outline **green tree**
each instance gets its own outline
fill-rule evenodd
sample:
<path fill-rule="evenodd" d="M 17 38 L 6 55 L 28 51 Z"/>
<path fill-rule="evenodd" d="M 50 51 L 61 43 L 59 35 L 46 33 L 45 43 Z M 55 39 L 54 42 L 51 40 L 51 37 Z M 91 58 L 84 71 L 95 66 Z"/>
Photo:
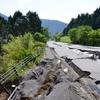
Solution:
<path fill-rule="evenodd" d="M 55 36 L 54 37 L 55 41 L 60 41 L 60 36 L 61 38 L 62 34 L 61 32 L 56 32 Z"/>
<path fill-rule="evenodd" d="M 25 17 L 20 11 L 16 11 L 13 16 L 12 18 L 11 15 L 8 19 L 8 21 L 10 24 L 11 25 L 9 33 L 10 33 L 14 36 L 24 35 L 26 31 L 27 32 L 31 32 L 33 34 L 36 32 L 41 32 L 41 20 L 39 18 L 37 13 L 35 12 L 31 12 L 29 11 L 26 15 Z"/>
<path fill-rule="evenodd" d="M 45 35 L 45 36 L 48 40 L 50 37 L 51 32 L 50 34 L 49 29 L 48 27 L 47 27 L 42 27 L 41 32 L 42 30 L 41 34 Z"/>
<path fill-rule="evenodd" d="M 48 38 L 45 37 L 47 36 L 40 34 L 42 33 L 36 32 L 34 35 L 34 40 L 37 41 L 43 42 L 46 43 L 48 39 Z"/>
<path fill-rule="evenodd" d="M 88 34 L 92 31 L 92 27 L 88 26 L 78 26 L 80 27 L 70 29 L 68 32 L 69 37 L 70 35 L 70 39 L 71 39 L 73 43 L 83 44 L 84 45 L 88 44 L 89 40 L 89 36 L 88 38 L 89 35 Z"/>
<path fill-rule="evenodd" d="M 3 43 L 4 43 L 4 40 L 7 39 L 8 31 L 9 25 L 7 21 L 2 17 L 0 15 L 0 42 Z"/>
<path fill-rule="evenodd" d="M 22 18 L 23 14 L 19 11 L 16 11 L 13 16 L 13 26 L 12 24 L 13 28 L 13 34 L 14 36 L 18 36 L 21 35 L 21 28 Z"/>
<path fill-rule="evenodd" d="M 68 35 L 73 43 L 77 43 L 77 28 L 73 28 L 68 31 Z"/>
<path fill-rule="evenodd" d="M 26 15 L 28 22 L 29 20 L 30 28 L 30 32 L 34 34 L 36 32 L 41 32 L 41 20 L 39 18 L 38 14 L 35 12 L 33 12 L 29 11 Z"/>
<path fill-rule="evenodd" d="M 9 22 L 11 26 L 10 32 L 8 33 L 12 32 L 10 33 L 13 34 L 15 36 L 24 35 L 26 31 L 27 32 L 28 32 L 30 27 L 29 23 L 26 17 L 24 16 L 23 15 L 20 11 L 16 11 L 13 16 L 12 18 L 11 15 L 8 19 Z"/>
<path fill-rule="evenodd" d="M 77 33 L 77 37 L 78 43 L 85 45 L 88 43 L 88 35 L 89 33 L 92 29 L 92 27 L 90 26 L 85 25 L 87 26 L 80 26 L 76 29 L 78 29 Z"/>

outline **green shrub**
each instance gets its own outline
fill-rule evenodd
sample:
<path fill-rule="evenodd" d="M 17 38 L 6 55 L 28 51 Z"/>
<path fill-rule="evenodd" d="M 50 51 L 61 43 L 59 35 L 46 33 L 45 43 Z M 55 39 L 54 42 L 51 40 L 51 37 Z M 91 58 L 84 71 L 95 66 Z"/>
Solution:
<path fill-rule="evenodd" d="M 0 58 L 0 62 L 2 62 L 0 68 L 1 70 L 1 67 L 3 72 L 4 72 L 8 70 L 10 68 L 15 65 L 20 61 L 24 59 L 26 57 L 32 54 L 33 54 L 42 48 L 45 47 L 45 43 L 41 42 L 38 41 L 38 42 L 35 41 L 33 35 L 30 33 L 25 33 L 25 34 L 24 36 L 14 37 L 11 35 L 10 36 L 10 40 L 6 45 L 5 43 L 2 47 L 3 53 L 4 54 L 2 58 L 2 55 Z"/>
<path fill-rule="evenodd" d="M 65 36 L 60 38 L 60 42 L 71 43 L 73 41 L 71 41 L 69 36 Z"/>

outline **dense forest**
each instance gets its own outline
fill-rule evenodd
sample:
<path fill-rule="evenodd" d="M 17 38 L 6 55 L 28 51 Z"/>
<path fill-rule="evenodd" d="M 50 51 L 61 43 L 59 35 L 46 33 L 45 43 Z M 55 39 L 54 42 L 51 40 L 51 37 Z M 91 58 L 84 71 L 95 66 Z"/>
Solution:
<path fill-rule="evenodd" d="M 87 14 L 89 13 L 84 14 L 80 14 L 76 17 L 78 18 L 72 18 L 69 24 L 67 24 L 69 25 L 65 27 L 67 28 L 64 28 L 63 32 L 63 36 L 67 35 L 69 30 L 69 29 L 79 27 L 77 26 L 87 25 L 91 26 L 93 29 L 94 30 L 98 29 L 99 27 L 100 29 L 100 8 L 98 8 L 92 13 L 94 14 Z"/>
<path fill-rule="evenodd" d="M 93 12 L 94 13 L 89 15 L 88 13 L 84 14 L 79 15 L 81 14 L 79 14 L 77 18 L 72 18 L 72 19 L 66 28 L 65 27 L 62 34 L 56 34 L 55 37 L 56 41 L 63 41 L 72 43 L 77 44 L 87 45 L 94 46 L 100 46 L 100 8 L 98 8 Z"/>
<path fill-rule="evenodd" d="M 32 12 L 30 11 L 24 16 L 20 11 L 16 11 L 13 16 L 9 16 L 8 20 L 6 20 L 2 17 L 0 17 L 0 74 L 6 71 L 11 67 L 18 63 L 18 62 L 22 60 L 26 57 L 30 55 L 32 55 L 36 52 L 42 48 L 44 48 L 46 46 L 46 42 L 49 40 L 50 36 L 50 32 L 49 32 L 47 27 L 42 27 L 41 25 L 41 21 L 36 12 Z M 34 59 L 34 61 L 32 61 L 31 66 L 39 61 L 43 55 L 42 53 L 40 56 Z"/>

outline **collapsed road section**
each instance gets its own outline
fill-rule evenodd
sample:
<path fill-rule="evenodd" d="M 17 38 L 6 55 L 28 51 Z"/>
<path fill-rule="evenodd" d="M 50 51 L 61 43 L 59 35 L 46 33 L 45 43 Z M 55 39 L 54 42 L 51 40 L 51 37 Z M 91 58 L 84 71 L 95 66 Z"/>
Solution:
<path fill-rule="evenodd" d="M 16 90 L 13 99 L 10 96 L 8 100 L 100 100 L 100 90 L 90 76 L 91 73 L 88 71 L 84 71 L 80 68 L 75 65 L 73 68 L 72 60 L 75 60 L 70 57 L 68 59 L 68 55 L 67 55 L 70 50 L 64 51 L 65 45 L 66 44 L 62 45 L 62 43 L 58 43 L 50 41 L 47 44 L 45 55 L 43 59 L 39 62 L 37 66 L 34 67 L 28 71 L 26 73 L 18 87 L 16 87 Z M 76 59 L 77 59 L 75 55 L 75 54 L 72 56 Z M 85 57 L 81 55 L 82 60 Z M 87 56 L 87 54 L 85 58 L 87 58 L 91 55 Z M 80 57 L 77 58 L 80 59 Z"/>
<path fill-rule="evenodd" d="M 82 76 L 81 74 L 85 72 L 88 72 L 88 74 L 90 73 L 89 77 L 96 83 L 99 88 L 100 88 L 100 76 L 99 78 L 100 74 L 100 47 L 85 46 L 81 45 L 70 44 L 66 43 L 56 42 L 50 41 L 49 43 L 48 41 L 48 45 L 51 47 L 54 47 L 54 50 L 60 58 L 64 58 L 69 65 L 80 75 Z"/>

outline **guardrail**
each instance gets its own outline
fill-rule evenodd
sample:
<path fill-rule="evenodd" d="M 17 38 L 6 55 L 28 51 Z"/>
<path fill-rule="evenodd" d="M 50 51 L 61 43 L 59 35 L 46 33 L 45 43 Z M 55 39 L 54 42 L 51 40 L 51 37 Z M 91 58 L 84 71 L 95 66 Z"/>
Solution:
<path fill-rule="evenodd" d="M 7 100 L 15 100 L 16 96 L 15 96 L 17 88 L 17 86 L 12 93 Z"/>
<path fill-rule="evenodd" d="M 27 65 L 28 61 L 29 62 L 34 58 L 38 56 L 43 52 L 44 48 L 41 49 L 33 54 L 34 55 L 30 55 L 24 59 L 14 66 L 10 68 L 10 69 L 0 76 L 0 85 L 8 94 L 9 96 L 11 94 L 9 90 L 4 86 L 4 83 L 15 74 L 17 75 L 15 76 L 20 76 L 18 74 L 19 68 L 20 70 L 23 66 Z"/>

